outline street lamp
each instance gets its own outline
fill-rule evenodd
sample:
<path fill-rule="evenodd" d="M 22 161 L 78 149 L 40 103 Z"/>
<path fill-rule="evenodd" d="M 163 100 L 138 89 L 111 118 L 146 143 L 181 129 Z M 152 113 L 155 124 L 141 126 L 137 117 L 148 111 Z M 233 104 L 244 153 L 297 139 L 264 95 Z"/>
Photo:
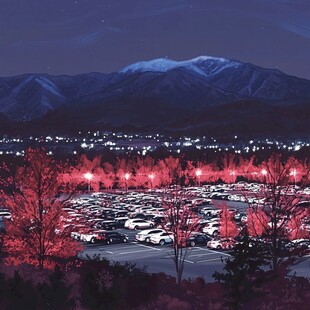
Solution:
<path fill-rule="evenodd" d="M 90 192 L 90 183 L 93 177 L 93 174 L 89 172 L 88 172 L 84 174 L 84 178 L 88 180 L 88 192 Z"/>
<path fill-rule="evenodd" d="M 125 179 L 126 193 L 128 192 L 128 184 L 127 183 L 130 177 L 130 173 L 125 173 Z"/>
<path fill-rule="evenodd" d="M 197 169 L 195 173 L 197 178 L 198 185 L 200 188 L 200 178 L 202 174 L 202 170 L 201 169 Z"/>
<path fill-rule="evenodd" d="M 266 169 L 262 169 L 261 172 L 261 173 L 264 177 L 264 183 L 266 183 L 266 177 L 268 173 Z"/>
<path fill-rule="evenodd" d="M 231 171 L 230 174 L 232 177 L 232 183 L 236 182 L 235 181 L 235 177 L 236 173 L 235 171 Z"/>
<path fill-rule="evenodd" d="M 296 180 L 297 170 L 294 168 L 290 173 L 290 175 L 294 177 L 294 187 L 296 184 Z"/>
<path fill-rule="evenodd" d="M 153 188 L 153 181 L 155 177 L 156 176 L 152 173 L 148 175 L 149 178 L 151 182 L 151 191 Z"/>

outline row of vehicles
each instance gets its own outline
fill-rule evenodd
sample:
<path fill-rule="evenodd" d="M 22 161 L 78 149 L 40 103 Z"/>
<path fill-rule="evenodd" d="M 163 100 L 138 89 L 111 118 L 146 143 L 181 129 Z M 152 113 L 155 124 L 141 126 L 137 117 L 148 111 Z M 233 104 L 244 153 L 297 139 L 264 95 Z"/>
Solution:
<path fill-rule="evenodd" d="M 69 218 L 80 219 L 76 225 L 76 231 L 72 232 L 72 236 L 78 240 L 91 243 L 101 242 L 107 244 L 119 242 L 125 243 L 131 241 L 122 229 L 132 229 L 137 231 L 134 241 L 161 245 L 174 243 L 173 236 L 167 228 L 163 229 L 163 219 L 164 209 L 162 205 L 162 198 L 172 196 L 181 191 L 183 198 L 200 219 L 201 226 L 199 231 L 188 237 L 184 242 L 186 246 L 205 245 L 213 249 L 231 249 L 237 243 L 235 239 L 229 238 L 219 238 L 221 210 L 217 207 L 212 205 L 213 199 L 218 199 L 217 195 L 222 195 L 222 199 L 238 201 L 242 202 L 241 195 L 237 193 L 238 189 L 254 193 L 260 190 L 261 185 L 246 185 L 241 183 L 233 185 L 220 185 L 186 188 L 158 189 L 151 192 L 133 192 L 112 194 L 104 193 L 95 193 L 90 196 L 81 197 L 72 201 L 65 207 Z M 247 215 L 244 208 L 229 208 L 228 211 L 232 213 L 237 224 L 246 223 Z"/>

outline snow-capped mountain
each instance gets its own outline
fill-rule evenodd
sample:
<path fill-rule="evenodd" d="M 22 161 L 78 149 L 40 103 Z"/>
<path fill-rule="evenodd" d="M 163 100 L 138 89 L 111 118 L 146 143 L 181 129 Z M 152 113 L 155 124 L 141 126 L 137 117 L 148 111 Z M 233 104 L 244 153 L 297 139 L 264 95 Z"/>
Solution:
<path fill-rule="evenodd" d="M 288 131 L 298 127 L 299 132 L 303 130 L 303 122 L 298 123 L 297 116 L 301 112 L 306 125 L 308 121 L 310 96 L 310 81 L 286 75 L 278 70 L 264 69 L 254 65 L 242 63 L 238 61 L 206 56 L 202 56 L 186 61 L 177 61 L 166 59 L 160 59 L 138 62 L 112 74 L 91 73 L 74 76 L 51 76 L 44 74 L 34 74 L 0 79 L 0 118 L 3 124 L 10 120 L 17 121 L 27 121 L 30 129 L 33 122 L 40 128 L 48 127 L 50 131 L 54 128 L 61 130 L 96 127 L 101 128 L 106 125 L 165 129 L 206 128 L 211 124 L 214 128 L 229 124 L 235 129 L 250 130 L 247 126 L 252 126 L 256 130 L 261 123 L 265 123 L 276 114 L 284 114 L 275 129 L 285 127 Z M 275 130 L 267 127 L 269 131 Z"/>
<path fill-rule="evenodd" d="M 242 64 L 236 61 L 231 60 L 227 60 L 223 58 L 218 58 L 206 56 L 201 56 L 199 57 L 185 61 L 176 61 L 164 58 L 161 58 L 148 61 L 144 61 L 133 64 L 125 68 L 120 71 L 122 73 L 149 72 L 159 72 L 163 73 L 177 68 L 183 68 L 197 73 L 203 77 L 209 77 L 213 75 L 217 74 L 224 70 L 228 68 L 236 68 Z"/>

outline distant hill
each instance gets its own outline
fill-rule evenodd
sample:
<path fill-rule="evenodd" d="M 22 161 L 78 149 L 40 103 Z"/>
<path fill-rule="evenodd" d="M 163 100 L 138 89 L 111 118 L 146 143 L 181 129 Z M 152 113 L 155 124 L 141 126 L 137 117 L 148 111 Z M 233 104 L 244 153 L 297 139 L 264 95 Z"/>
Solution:
<path fill-rule="evenodd" d="M 0 79 L 0 129 L 1 133 L 20 132 L 46 132 L 50 133 L 75 131 L 89 129 L 121 128 L 125 127 L 138 130 L 191 132 L 195 133 L 224 135 L 229 134 L 286 135 L 297 136 L 310 134 L 310 81 L 286 75 L 278 70 L 264 69 L 254 65 L 226 59 L 202 56 L 191 60 L 178 62 L 166 59 L 158 59 L 136 63 L 111 74 L 92 73 L 73 76 L 51 76 L 44 74 L 32 74 Z"/>

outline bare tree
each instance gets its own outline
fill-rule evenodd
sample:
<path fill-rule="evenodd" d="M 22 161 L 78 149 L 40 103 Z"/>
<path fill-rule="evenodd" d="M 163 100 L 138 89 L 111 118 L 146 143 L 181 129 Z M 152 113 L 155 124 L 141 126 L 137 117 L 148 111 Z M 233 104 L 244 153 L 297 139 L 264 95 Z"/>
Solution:
<path fill-rule="evenodd" d="M 165 220 L 162 226 L 167 232 L 171 232 L 173 236 L 173 249 L 171 255 L 172 259 L 174 263 L 177 276 L 177 283 L 180 284 L 182 279 L 182 276 L 184 268 L 184 262 L 187 254 L 186 241 L 194 232 L 198 231 L 199 227 L 199 219 L 196 214 L 192 211 L 190 206 L 187 204 L 185 202 L 181 195 L 176 195 L 171 199 L 166 199 L 164 202 L 164 206 L 165 210 L 164 215 Z"/>

